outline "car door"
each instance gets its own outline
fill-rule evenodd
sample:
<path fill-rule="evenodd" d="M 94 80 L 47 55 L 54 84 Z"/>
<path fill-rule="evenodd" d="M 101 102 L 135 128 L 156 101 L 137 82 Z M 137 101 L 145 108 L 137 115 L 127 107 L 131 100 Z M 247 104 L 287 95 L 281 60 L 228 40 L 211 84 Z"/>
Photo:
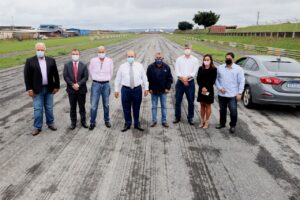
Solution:
<path fill-rule="evenodd" d="M 255 60 L 253 58 L 249 57 L 245 63 L 244 65 L 245 75 L 245 84 L 249 86 L 251 91 L 252 99 L 253 102 L 255 102 L 258 97 L 261 93 L 261 90 L 259 76 L 260 78 L 259 66 Z"/>

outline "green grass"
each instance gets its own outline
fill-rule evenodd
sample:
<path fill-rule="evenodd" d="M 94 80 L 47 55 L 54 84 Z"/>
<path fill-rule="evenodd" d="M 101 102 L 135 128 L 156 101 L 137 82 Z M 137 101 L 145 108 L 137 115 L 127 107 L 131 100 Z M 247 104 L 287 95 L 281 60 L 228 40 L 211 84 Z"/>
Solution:
<path fill-rule="evenodd" d="M 221 50 L 217 50 L 219 49 L 214 48 L 199 44 L 200 43 L 195 43 L 194 41 L 190 41 L 193 45 L 193 50 L 201 54 L 202 55 L 207 54 L 211 54 L 216 62 L 217 60 L 218 62 L 223 63 L 225 56 L 225 54 L 228 52 Z M 184 45 L 186 42 L 183 38 L 182 36 L 174 35 L 165 35 L 165 37 L 172 41 L 182 45 Z M 236 55 L 237 59 L 241 56 L 237 55 Z"/>
<path fill-rule="evenodd" d="M 235 42 L 245 44 L 249 44 L 258 46 L 271 47 L 287 49 L 296 50 L 300 50 L 300 39 L 298 38 L 292 39 L 294 38 L 280 38 L 260 37 L 256 37 L 236 36 L 226 36 L 212 35 L 198 34 L 200 35 L 195 35 L 192 37 L 196 37 L 202 39 L 214 40 L 218 41 Z"/>
<path fill-rule="evenodd" d="M 242 27 L 234 30 L 230 30 L 230 32 L 282 32 L 289 32 L 300 31 L 300 23 L 282 23 L 284 24 L 266 25 L 250 26 L 246 27 Z"/>
<path fill-rule="evenodd" d="M 73 42 L 76 42 L 74 43 L 69 43 L 70 46 L 64 47 L 59 47 L 58 43 L 56 42 L 60 39 L 52 39 L 56 41 L 46 40 L 48 41 L 45 41 L 52 45 L 56 44 L 57 48 L 56 48 L 52 50 L 47 50 L 47 56 L 51 56 L 52 57 L 65 55 L 69 53 L 74 47 L 75 45 L 79 50 L 83 51 L 82 50 L 94 48 L 101 45 L 107 45 L 127 40 L 131 39 L 137 36 L 131 34 L 126 37 L 120 38 L 105 39 L 97 40 L 90 42 L 86 43 L 83 37 L 77 37 L 81 39 L 77 40 L 74 38 Z M 24 64 L 26 60 L 26 58 L 33 56 L 33 53 L 27 53 L 20 55 L 1 58 L 0 63 L 0 69 L 8 68 L 14 66 Z M 63 39 L 59 40 L 64 43 L 60 43 L 60 46 L 67 44 L 62 41 Z M 32 50 L 32 45 L 33 45 L 33 47 L 36 42 L 35 40 L 34 43 L 32 43 L 31 48 Z M 82 44 L 77 41 L 81 41 L 84 43 Z M 34 41 L 27 41 L 29 42 L 33 42 Z M 70 39 L 72 38 L 68 38 L 66 39 Z M 77 46 L 80 45 L 79 47 Z"/>

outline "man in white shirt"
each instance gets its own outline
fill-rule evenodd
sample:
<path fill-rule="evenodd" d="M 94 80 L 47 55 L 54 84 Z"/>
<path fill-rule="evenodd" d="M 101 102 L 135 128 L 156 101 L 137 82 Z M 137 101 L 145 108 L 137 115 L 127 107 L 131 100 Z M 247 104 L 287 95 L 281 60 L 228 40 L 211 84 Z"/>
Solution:
<path fill-rule="evenodd" d="M 127 62 L 121 65 L 117 73 L 115 80 L 115 97 L 118 98 L 120 89 L 121 89 L 121 98 L 125 122 L 124 129 L 123 127 L 122 132 L 124 132 L 130 129 L 132 122 L 131 109 L 133 109 L 134 128 L 140 131 L 145 131 L 140 125 L 139 116 L 140 108 L 142 100 L 142 84 L 144 87 L 144 96 L 147 96 L 148 94 L 149 85 L 145 70 L 142 64 L 134 61 L 136 56 L 134 51 L 127 51 Z"/>
<path fill-rule="evenodd" d="M 184 55 L 181 56 L 177 58 L 175 66 L 176 77 L 177 75 L 178 79 L 178 80 L 175 87 L 176 88 L 175 97 L 176 100 L 175 105 L 175 119 L 173 123 L 175 124 L 180 122 L 181 118 L 181 105 L 183 97 L 185 93 L 187 98 L 188 104 L 188 114 L 187 118 L 190 125 L 194 125 L 193 119 L 194 115 L 194 109 L 195 89 L 195 85 L 194 78 L 196 75 L 198 71 L 199 67 L 199 60 L 191 54 L 192 46 L 191 44 L 185 44 L 185 46 Z"/>

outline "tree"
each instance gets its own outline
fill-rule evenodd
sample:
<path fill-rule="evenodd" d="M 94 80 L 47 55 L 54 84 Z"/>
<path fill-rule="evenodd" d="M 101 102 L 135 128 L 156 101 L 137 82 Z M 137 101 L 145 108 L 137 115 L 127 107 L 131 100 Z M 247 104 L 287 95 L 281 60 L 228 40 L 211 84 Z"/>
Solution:
<path fill-rule="evenodd" d="M 216 24 L 220 17 L 220 15 L 218 15 L 212 12 L 213 11 L 205 12 L 206 11 L 202 12 L 198 11 L 198 13 L 194 15 L 193 21 L 200 26 L 201 25 L 203 25 L 205 29 L 208 27 L 213 25 Z"/>
<path fill-rule="evenodd" d="M 178 29 L 181 30 L 189 30 L 193 29 L 193 27 L 194 25 L 188 22 L 184 21 L 180 22 L 178 24 Z"/>

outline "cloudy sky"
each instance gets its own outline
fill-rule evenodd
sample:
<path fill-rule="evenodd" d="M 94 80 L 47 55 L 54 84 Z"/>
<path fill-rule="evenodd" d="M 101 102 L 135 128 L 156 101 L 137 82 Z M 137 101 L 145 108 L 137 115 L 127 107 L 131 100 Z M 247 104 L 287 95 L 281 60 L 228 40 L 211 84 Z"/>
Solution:
<path fill-rule="evenodd" d="M 40 24 L 50 23 L 62 25 L 66 27 L 75 27 L 97 29 L 113 29 L 146 28 L 176 28 L 179 21 L 192 21 L 194 14 L 198 11 L 207 11 L 211 10 L 221 15 L 218 24 L 246 26 L 247 25 L 252 25 L 256 23 L 257 12 L 260 11 L 260 23 L 269 23 L 280 20 L 292 20 L 296 19 L 300 20 L 300 0 L 198 0 L 105 0 L 27 0 L 0 0 L 0 25 L 11 25 L 13 21 L 14 25 L 28 25 L 36 27 Z"/>

